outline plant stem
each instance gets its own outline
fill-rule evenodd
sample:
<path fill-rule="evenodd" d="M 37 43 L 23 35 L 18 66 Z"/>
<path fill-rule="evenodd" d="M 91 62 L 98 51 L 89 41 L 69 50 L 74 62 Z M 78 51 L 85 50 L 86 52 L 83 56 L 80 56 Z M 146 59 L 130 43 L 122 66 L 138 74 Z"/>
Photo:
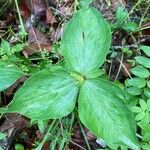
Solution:
<path fill-rule="evenodd" d="M 24 26 L 21 16 L 18 4 L 18 2 L 19 1 L 15 0 L 15 3 L 17 10 L 19 18 L 19 23 L 20 21 L 21 28 L 23 35 L 26 35 L 25 27 Z"/>
<path fill-rule="evenodd" d="M 117 74 L 114 81 L 116 81 L 118 77 L 122 66 L 123 58 L 124 56 L 122 52 L 120 63 Z"/>
<path fill-rule="evenodd" d="M 35 150 L 41 150 L 44 144 L 48 138 L 49 133 L 51 130 L 56 120 L 53 120 L 45 135 L 42 141 L 39 145 Z"/>
<path fill-rule="evenodd" d="M 88 150 L 91 150 L 91 148 L 88 141 L 83 128 L 79 120 L 79 123 L 81 130 L 82 133 L 87 146 Z"/>

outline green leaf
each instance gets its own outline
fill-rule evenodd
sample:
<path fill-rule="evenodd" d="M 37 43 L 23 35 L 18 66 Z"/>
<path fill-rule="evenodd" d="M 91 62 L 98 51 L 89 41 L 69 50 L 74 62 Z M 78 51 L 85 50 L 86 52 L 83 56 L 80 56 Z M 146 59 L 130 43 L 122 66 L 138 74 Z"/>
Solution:
<path fill-rule="evenodd" d="M 23 145 L 21 144 L 15 144 L 15 150 L 25 150 Z"/>
<path fill-rule="evenodd" d="M 150 88 L 150 80 L 148 80 L 147 83 L 148 88 Z"/>
<path fill-rule="evenodd" d="M 11 112 L 9 113 L 15 112 L 19 113 L 30 118 L 34 120 L 41 120 L 52 119 L 61 118 L 67 115 L 73 111 L 75 105 L 77 93 L 78 93 L 78 89 L 76 86 L 76 82 L 73 77 L 72 77 L 63 70 L 61 69 L 60 69 L 54 72 L 50 72 L 49 70 L 44 70 L 37 73 L 28 79 L 22 87 L 18 90 L 8 108 L 5 112 Z"/>
<path fill-rule="evenodd" d="M 45 128 L 47 124 L 47 121 L 39 120 L 38 121 L 38 127 L 41 133 L 44 133 Z"/>
<path fill-rule="evenodd" d="M 141 88 L 145 87 L 146 83 L 145 79 L 136 77 L 135 78 L 127 79 L 125 82 L 126 86 L 131 86 L 139 88 Z"/>
<path fill-rule="evenodd" d="M 104 80 L 100 79 L 92 79 L 94 80 L 89 80 L 84 83 L 80 90 L 79 98 L 78 103 L 78 107 L 79 117 L 82 123 L 99 138 L 101 138 L 105 140 L 109 146 L 115 149 L 119 145 L 127 145 L 131 148 L 134 149 L 138 149 L 137 138 L 136 140 L 135 131 L 135 124 L 133 116 L 131 112 L 125 104 L 122 99 L 126 100 L 126 96 L 122 90 L 118 87 L 116 85 Z"/>
<path fill-rule="evenodd" d="M 146 46 L 142 45 L 141 47 L 140 45 L 140 48 L 146 55 L 150 57 L 150 46 Z"/>
<path fill-rule="evenodd" d="M 137 113 L 141 113 L 139 112 L 143 111 L 140 107 L 134 106 L 132 107 L 131 108 L 132 112 Z"/>
<path fill-rule="evenodd" d="M 120 6 L 117 8 L 116 15 L 117 22 L 118 22 L 122 23 L 128 15 L 128 13 L 125 8 L 126 7 Z"/>
<path fill-rule="evenodd" d="M 150 99 L 148 99 L 147 104 L 147 108 L 150 112 Z"/>
<path fill-rule="evenodd" d="M 8 135 L 7 134 L 0 132 L 0 140 L 6 139 L 4 138 Z"/>
<path fill-rule="evenodd" d="M 144 135 L 143 140 L 146 141 L 150 141 L 150 133 L 149 132 L 145 132 Z M 145 149 L 144 148 L 144 150 L 145 150 Z"/>
<path fill-rule="evenodd" d="M 139 102 L 142 109 L 143 110 L 145 111 L 147 108 L 145 100 L 141 99 L 140 98 Z"/>
<path fill-rule="evenodd" d="M 12 47 L 12 51 L 15 52 L 20 52 L 22 49 L 23 51 L 23 49 L 25 46 L 25 44 L 16 44 L 16 45 Z"/>
<path fill-rule="evenodd" d="M 138 66 L 133 68 L 132 67 L 131 72 L 136 76 L 142 78 L 146 78 L 150 76 L 150 75 L 149 71 L 145 68 L 141 66 Z"/>
<path fill-rule="evenodd" d="M 145 112 L 143 111 L 141 112 L 137 115 L 136 114 L 135 120 L 138 121 L 142 120 L 143 116 L 144 118 Z"/>
<path fill-rule="evenodd" d="M 142 145 L 142 149 L 145 150 L 150 150 L 150 145 L 148 144 L 144 144 L 146 145 Z"/>
<path fill-rule="evenodd" d="M 123 24 L 122 28 L 126 31 L 132 31 L 132 32 L 136 30 L 138 26 L 137 25 L 135 22 L 128 22 L 124 24 Z"/>
<path fill-rule="evenodd" d="M 103 18 L 101 14 L 95 9 L 94 8 L 91 8 L 87 9 L 82 9 L 78 11 L 70 21 L 67 26 L 64 33 L 60 46 L 60 48 L 68 66 L 70 69 L 83 75 L 84 76 L 88 76 L 88 74 L 92 74 L 94 71 L 99 69 L 99 68 L 104 62 L 110 46 L 111 40 L 111 33 L 110 28 L 108 24 Z"/>
<path fill-rule="evenodd" d="M 4 40 L 2 40 L 1 45 L 1 49 L 2 47 L 3 51 L 8 52 L 10 51 L 10 46 L 9 42 L 8 42 Z"/>
<path fill-rule="evenodd" d="M 105 73 L 106 72 L 102 69 L 99 69 L 94 71 L 90 74 L 88 74 L 87 79 L 97 78 Z"/>
<path fill-rule="evenodd" d="M 79 6 L 82 8 L 88 8 L 89 6 L 89 4 L 91 4 L 93 0 L 79 0 Z"/>
<path fill-rule="evenodd" d="M 142 56 L 138 56 L 136 57 L 135 58 L 135 59 L 138 63 L 147 68 L 150 68 L 150 58 L 149 58 Z"/>
<path fill-rule="evenodd" d="M 141 88 L 133 87 L 128 87 L 127 89 L 126 87 L 126 92 L 132 95 L 136 95 L 134 96 L 139 95 L 142 93 L 142 89 Z"/>
<path fill-rule="evenodd" d="M 23 75 L 23 73 L 18 67 L 13 64 L 5 62 L 0 60 L 0 91 L 2 91 L 9 87 L 10 86 L 18 79 Z"/>
<path fill-rule="evenodd" d="M 150 88 L 144 88 L 144 93 L 147 98 L 150 98 Z"/>

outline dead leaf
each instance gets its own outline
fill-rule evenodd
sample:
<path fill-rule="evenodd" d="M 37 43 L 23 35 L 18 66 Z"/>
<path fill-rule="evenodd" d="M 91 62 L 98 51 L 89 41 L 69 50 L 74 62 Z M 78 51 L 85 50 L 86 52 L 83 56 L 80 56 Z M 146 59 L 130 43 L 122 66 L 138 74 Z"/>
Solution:
<path fill-rule="evenodd" d="M 20 12 L 24 20 L 25 18 L 25 20 L 28 19 L 31 15 L 31 7 L 29 6 L 29 2 L 28 4 L 26 0 L 22 0 L 19 2 L 19 6 Z"/>
<path fill-rule="evenodd" d="M 32 2 L 33 14 L 39 18 L 43 20 L 47 19 L 46 18 L 46 7 L 47 9 L 46 1 L 44 0 L 32 0 Z"/>
<path fill-rule="evenodd" d="M 27 57 L 35 53 L 40 53 L 42 49 L 43 51 L 44 49 L 48 51 L 51 51 L 51 45 L 49 41 L 45 35 L 36 28 L 30 28 L 29 32 L 28 43 L 26 47 L 24 48 L 23 53 L 25 56 L 25 57 L 29 58 Z"/>
<path fill-rule="evenodd" d="M 51 24 L 52 26 L 52 24 L 57 22 L 51 11 L 48 9 L 46 9 L 46 21 L 45 19 L 46 24 Z"/>

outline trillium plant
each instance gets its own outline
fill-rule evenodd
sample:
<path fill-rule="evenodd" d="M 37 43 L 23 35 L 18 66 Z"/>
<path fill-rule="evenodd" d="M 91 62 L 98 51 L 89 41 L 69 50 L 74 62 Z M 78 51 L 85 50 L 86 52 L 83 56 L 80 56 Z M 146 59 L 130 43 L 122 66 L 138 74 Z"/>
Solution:
<path fill-rule="evenodd" d="M 104 62 L 111 44 L 111 31 L 108 23 L 103 18 L 99 11 L 89 6 L 90 2 L 88 1 L 81 1 L 80 9 L 76 12 L 66 27 L 60 44 L 60 48 L 64 58 L 65 67 L 61 67 L 52 71 L 48 69 L 44 69 L 30 77 L 16 93 L 10 104 L 5 108 L 0 109 L 0 114 L 9 113 L 19 113 L 33 120 L 59 119 L 68 115 L 73 111 L 77 104 L 79 118 L 82 123 L 93 133 L 99 138 L 104 139 L 111 148 L 115 149 L 119 146 L 125 145 L 132 149 L 137 150 L 139 146 L 136 136 L 136 129 L 133 115 L 124 102 L 127 98 L 125 93 L 115 84 L 101 78 L 102 71 L 99 69 Z M 24 74 L 17 66 L 1 60 L 0 63 L 0 91 L 4 90 L 10 86 L 19 78 Z"/>

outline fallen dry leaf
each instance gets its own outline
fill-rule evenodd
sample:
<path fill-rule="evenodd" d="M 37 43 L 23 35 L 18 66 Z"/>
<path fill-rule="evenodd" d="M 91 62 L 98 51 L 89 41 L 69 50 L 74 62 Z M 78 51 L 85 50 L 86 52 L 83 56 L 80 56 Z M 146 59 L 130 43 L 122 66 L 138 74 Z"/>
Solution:
<path fill-rule="evenodd" d="M 31 5 L 30 7 L 29 2 L 28 4 L 26 0 L 22 0 L 18 2 L 20 3 L 19 4 L 20 12 L 24 20 L 27 20 L 31 15 Z"/>
<path fill-rule="evenodd" d="M 57 22 L 55 18 L 49 9 L 47 7 L 46 12 L 46 22 L 45 20 L 46 24 L 51 24 L 51 25 Z"/>
<path fill-rule="evenodd" d="M 46 15 L 46 11 L 47 5 L 45 0 L 32 0 L 32 4 L 33 14 L 36 16 L 40 19 L 45 20 L 46 18 L 45 19 Z"/>
<path fill-rule="evenodd" d="M 49 41 L 43 33 L 41 32 L 36 28 L 30 28 L 28 35 L 29 33 L 28 42 L 28 43 L 26 47 L 24 48 L 23 53 L 25 56 L 25 57 L 29 58 L 27 57 L 35 53 L 40 53 L 42 49 L 43 50 L 44 49 L 48 51 L 51 51 L 51 45 Z"/>

